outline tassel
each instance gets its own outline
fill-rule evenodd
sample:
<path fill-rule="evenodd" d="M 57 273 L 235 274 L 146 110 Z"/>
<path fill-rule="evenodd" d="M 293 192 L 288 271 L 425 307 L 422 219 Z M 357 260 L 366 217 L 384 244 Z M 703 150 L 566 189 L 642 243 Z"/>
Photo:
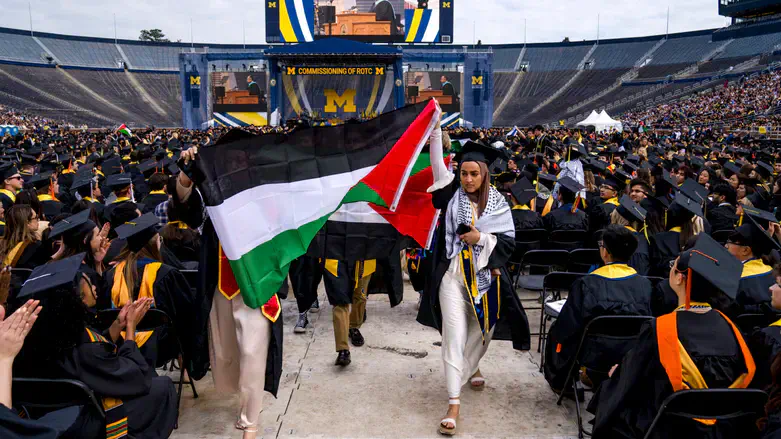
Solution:
<path fill-rule="evenodd" d="M 545 205 L 541 216 L 545 216 L 550 212 L 552 208 L 553 202 L 554 201 L 552 196 L 550 196 L 547 201 Z"/>
<path fill-rule="evenodd" d="M 574 214 L 577 210 L 580 200 L 580 196 L 579 194 L 576 198 L 575 203 L 574 201 L 573 206 L 570 212 Z"/>
<path fill-rule="evenodd" d="M 742 225 L 743 219 L 743 214 L 741 214 L 739 218 L 738 225 L 738 227 Z"/>
<path fill-rule="evenodd" d="M 686 289 L 685 302 L 685 310 L 689 310 L 691 306 L 691 300 L 690 295 L 691 291 L 692 275 L 692 271 L 690 267 L 687 271 Z"/>

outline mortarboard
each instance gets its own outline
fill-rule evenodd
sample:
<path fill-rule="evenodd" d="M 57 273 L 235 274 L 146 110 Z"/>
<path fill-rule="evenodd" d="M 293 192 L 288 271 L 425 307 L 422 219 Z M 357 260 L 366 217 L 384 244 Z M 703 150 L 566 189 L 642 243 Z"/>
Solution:
<path fill-rule="evenodd" d="M 138 252 L 148 243 L 151 238 L 157 234 L 160 227 L 159 220 L 154 214 L 150 212 L 124 224 L 116 228 L 116 232 L 119 238 L 127 240 L 128 248 L 134 252 Z"/>
<path fill-rule="evenodd" d="M 758 161 L 755 168 L 756 172 L 762 176 L 766 180 L 770 178 L 773 174 L 774 170 L 772 166 L 762 161 Z"/>
<path fill-rule="evenodd" d="M 148 160 L 138 165 L 138 171 L 145 174 L 149 171 L 154 170 L 160 166 L 160 165 L 157 161 L 153 160 Z"/>
<path fill-rule="evenodd" d="M 701 217 L 703 216 L 703 212 L 701 203 L 692 199 L 688 197 L 682 192 L 678 192 L 675 198 L 671 204 L 669 208 L 670 212 L 673 214 L 681 212 L 687 212 L 693 215 Z"/>
<path fill-rule="evenodd" d="M 537 177 L 540 184 L 542 184 L 550 189 L 554 186 L 553 185 L 556 181 L 556 177 L 555 175 L 542 173 L 538 173 Z"/>
<path fill-rule="evenodd" d="M 37 174 L 32 177 L 29 182 L 31 185 L 37 189 L 43 188 L 51 184 L 51 178 L 53 174 L 52 172 L 42 172 L 44 173 Z"/>
<path fill-rule="evenodd" d="M 460 163 L 471 161 L 483 162 L 487 165 L 489 165 L 500 156 L 501 152 L 495 148 L 490 147 L 473 141 L 469 141 L 461 148 L 461 160 L 456 160 Z"/>
<path fill-rule="evenodd" d="M 36 267 L 22 286 L 21 290 L 18 295 L 18 299 L 39 298 L 43 296 L 43 293 L 60 289 L 70 289 L 75 293 L 78 280 L 80 281 L 79 270 L 86 253 L 80 253 L 64 259 L 55 261 Z"/>
<path fill-rule="evenodd" d="M 734 174 L 740 174 L 740 167 L 735 164 L 734 162 L 729 162 L 729 161 L 725 163 L 724 162 L 723 168 L 725 172 L 725 176 L 728 178 L 730 177 Z"/>
<path fill-rule="evenodd" d="M 623 195 L 620 200 L 619 204 L 616 208 L 620 215 L 629 221 L 636 221 L 642 223 L 644 222 L 647 214 L 646 208 L 645 209 L 635 202 L 627 195 Z"/>
<path fill-rule="evenodd" d="M 104 160 L 102 164 L 102 171 L 107 177 L 114 174 L 118 174 L 122 172 L 121 158 L 117 157 L 114 157 L 109 159 Z"/>
<path fill-rule="evenodd" d="M 676 267 L 678 271 L 690 270 L 696 272 L 716 288 L 732 299 L 736 297 L 743 267 L 741 263 L 727 251 L 725 247 L 705 233 L 700 233 L 693 248 L 681 253 Z M 686 305 L 688 309 L 690 300 L 690 286 L 687 288 Z"/>
<path fill-rule="evenodd" d="M 114 191 L 122 189 L 132 184 L 132 178 L 130 174 L 114 174 L 108 176 L 106 182 L 107 186 L 114 190 Z"/>
<path fill-rule="evenodd" d="M 5 163 L 0 166 L 0 179 L 4 180 L 20 173 L 14 164 L 10 163 Z"/>
<path fill-rule="evenodd" d="M 695 181 L 689 177 L 679 188 L 679 190 L 684 193 L 687 197 L 699 202 L 702 204 L 708 201 L 708 196 L 709 192 L 706 188 Z"/>
<path fill-rule="evenodd" d="M 579 183 L 575 180 L 570 177 L 565 177 L 557 181 L 563 187 L 574 193 L 579 193 L 585 187 Z"/>
<path fill-rule="evenodd" d="M 526 178 L 524 177 L 511 186 L 510 190 L 513 196 L 520 205 L 524 205 L 526 204 L 537 196 L 537 192 L 531 182 Z"/>
<path fill-rule="evenodd" d="M 50 239 L 53 239 L 67 233 L 81 234 L 94 229 L 97 225 L 89 219 L 90 210 L 85 210 L 57 222 L 52 228 L 49 235 Z"/>
<path fill-rule="evenodd" d="M 622 176 L 618 176 L 614 174 L 608 174 L 604 179 L 602 184 L 614 188 L 617 192 L 621 192 L 624 188 L 626 184 L 625 180 L 627 180 Z"/>

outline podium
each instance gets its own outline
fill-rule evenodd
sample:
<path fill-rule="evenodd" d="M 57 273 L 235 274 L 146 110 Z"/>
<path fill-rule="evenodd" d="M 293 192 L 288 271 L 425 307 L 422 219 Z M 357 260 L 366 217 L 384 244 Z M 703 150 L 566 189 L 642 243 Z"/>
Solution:
<path fill-rule="evenodd" d="M 259 104 L 259 96 L 254 95 L 250 95 L 248 90 L 231 90 L 225 92 L 225 96 L 217 100 L 217 104 Z"/>
<path fill-rule="evenodd" d="M 445 96 L 442 90 L 419 90 L 419 96 L 415 97 L 410 97 L 408 98 L 411 104 L 416 104 L 416 103 L 425 101 L 432 98 L 438 102 L 440 106 L 451 105 L 453 104 L 453 96 Z"/>
<path fill-rule="evenodd" d="M 336 15 L 336 23 L 330 23 L 325 26 L 325 33 L 330 36 L 345 35 L 367 35 L 371 36 L 376 35 L 391 35 L 391 27 L 392 23 L 389 21 L 377 21 L 375 13 L 344 13 Z"/>

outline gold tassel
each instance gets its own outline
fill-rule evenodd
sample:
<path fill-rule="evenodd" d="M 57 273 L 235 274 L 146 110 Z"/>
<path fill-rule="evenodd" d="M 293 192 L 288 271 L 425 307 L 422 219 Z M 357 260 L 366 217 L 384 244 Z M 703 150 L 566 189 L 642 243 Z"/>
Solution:
<path fill-rule="evenodd" d="M 580 199 L 580 195 L 577 195 L 576 199 L 570 212 L 574 214 L 577 210 Z"/>
<path fill-rule="evenodd" d="M 553 198 L 551 195 L 548 199 L 544 208 L 541 216 L 546 216 L 551 211 L 553 203 Z"/>

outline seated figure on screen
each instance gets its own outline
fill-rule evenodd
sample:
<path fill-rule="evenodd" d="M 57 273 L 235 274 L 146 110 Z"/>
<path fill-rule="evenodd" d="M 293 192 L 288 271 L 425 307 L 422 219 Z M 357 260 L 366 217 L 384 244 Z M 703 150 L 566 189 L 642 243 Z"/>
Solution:
<path fill-rule="evenodd" d="M 373 6 L 370 10 L 370 12 L 374 12 L 376 21 L 387 21 L 391 22 L 391 35 L 403 35 L 403 30 L 398 18 L 395 13 L 392 3 L 388 0 L 376 0 Z"/>

